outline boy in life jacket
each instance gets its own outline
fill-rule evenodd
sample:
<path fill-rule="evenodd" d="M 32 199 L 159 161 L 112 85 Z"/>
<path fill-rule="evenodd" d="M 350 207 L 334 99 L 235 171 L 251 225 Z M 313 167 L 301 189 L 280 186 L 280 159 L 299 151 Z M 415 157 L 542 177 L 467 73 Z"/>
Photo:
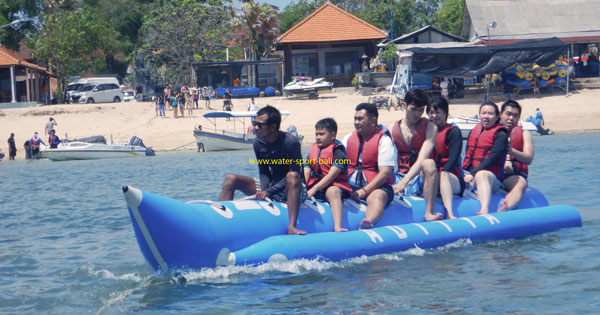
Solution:
<path fill-rule="evenodd" d="M 260 183 L 256 182 L 254 178 L 236 174 L 227 174 L 218 200 L 232 200 L 236 190 L 240 190 L 247 195 L 254 195 L 257 200 L 265 200 L 267 197 L 279 202 L 286 202 L 289 216 L 288 234 L 303 235 L 307 232 L 296 228 L 300 203 L 306 199 L 306 192 L 301 175 L 301 163 L 297 162 L 302 160 L 301 147 L 298 138 L 284 131 L 280 131 L 281 113 L 274 107 L 268 105 L 258 110 L 255 120 L 251 122 L 255 129 L 256 138 L 254 141 L 253 146 L 259 170 Z"/>
<path fill-rule="evenodd" d="M 508 136 L 506 128 L 499 121 L 500 112 L 496 104 L 492 102 L 485 102 L 480 107 L 479 111 L 480 123 L 475 126 L 470 132 L 468 137 L 466 150 L 462 168 L 470 173 L 464 176 L 465 183 L 473 183 L 477 191 L 481 206 L 480 211 L 476 214 L 487 214 L 489 211 L 489 206 L 491 199 L 491 194 L 501 188 L 501 182 L 504 178 L 504 164 L 508 146 Z"/>
<path fill-rule="evenodd" d="M 437 135 L 437 127 L 426 118 L 422 117 L 425 109 L 429 102 L 428 98 L 424 91 L 413 89 L 406 93 L 402 107 L 405 111 L 405 118 L 394 122 L 390 127 L 393 142 L 397 150 L 397 157 L 398 169 L 396 173 L 396 183 L 393 187 L 394 193 L 415 195 L 424 197 L 426 204 L 425 220 L 429 221 L 442 219 L 440 213 L 433 214 L 438 183 L 438 175 L 436 163 L 431 157 L 434 149 Z"/>
<path fill-rule="evenodd" d="M 330 205 L 334 222 L 334 231 L 338 232 L 343 231 L 349 231 L 345 228 L 342 228 L 343 206 L 342 198 L 349 198 L 352 190 L 347 180 L 347 158 L 344 146 L 336 139 L 337 131 L 337 125 L 334 119 L 330 118 L 326 118 L 318 121 L 315 126 L 315 135 L 316 141 L 312 146 L 307 158 L 309 164 L 304 164 L 304 176 L 307 188 L 307 198 L 314 197 L 320 199 L 327 200 Z"/>
<path fill-rule="evenodd" d="M 367 103 L 361 103 L 355 107 L 354 122 L 355 131 L 347 135 L 342 142 L 347 149 L 348 158 L 350 163 L 348 167 L 349 183 L 353 190 L 352 199 L 357 202 L 361 199 L 366 201 L 367 207 L 365 217 L 360 224 L 360 229 L 370 229 L 382 217 L 384 209 L 393 199 L 394 195 L 392 186 L 393 182 L 393 171 L 396 157 L 395 150 L 390 135 L 386 128 L 378 124 L 378 112 L 375 104 Z"/>
<path fill-rule="evenodd" d="M 508 147 L 508 152 L 504 166 L 504 172 L 505 178 L 502 182 L 508 193 L 502 202 L 498 212 L 513 209 L 519 204 L 523 194 L 527 188 L 528 165 L 532 163 L 534 156 L 534 151 L 533 138 L 529 131 L 523 129 L 518 124 L 521 112 L 521 107 L 516 101 L 510 100 L 501 105 L 501 113 L 500 117 L 503 124 L 507 129 L 509 134 Z"/>
<path fill-rule="evenodd" d="M 436 140 L 435 160 L 438 168 L 439 176 L 439 192 L 447 215 L 447 219 L 454 219 L 456 218 L 453 212 L 453 195 L 462 195 L 465 188 L 464 175 L 460 165 L 460 157 L 462 150 L 462 138 L 460 129 L 455 125 L 447 123 L 449 108 L 448 102 L 443 98 L 436 98 L 427 107 L 427 112 L 431 121 L 435 124 L 438 129 Z"/>

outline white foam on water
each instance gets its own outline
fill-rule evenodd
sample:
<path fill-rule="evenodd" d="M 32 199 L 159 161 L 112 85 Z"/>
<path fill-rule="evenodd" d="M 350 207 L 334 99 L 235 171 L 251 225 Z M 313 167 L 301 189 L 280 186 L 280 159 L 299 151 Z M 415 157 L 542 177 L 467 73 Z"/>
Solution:
<path fill-rule="evenodd" d="M 89 275 L 106 279 L 119 280 L 124 280 L 136 282 L 142 282 L 148 279 L 142 277 L 136 272 L 132 273 L 128 273 L 120 275 L 116 275 L 109 270 L 103 269 L 96 270 L 93 266 L 87 265 L 87 271 Z"/>

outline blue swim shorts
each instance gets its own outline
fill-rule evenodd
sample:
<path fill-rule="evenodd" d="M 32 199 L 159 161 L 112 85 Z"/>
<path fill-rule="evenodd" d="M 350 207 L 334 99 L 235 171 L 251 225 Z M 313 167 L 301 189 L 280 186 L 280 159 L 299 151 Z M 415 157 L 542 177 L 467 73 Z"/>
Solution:
<path fill-rule="evenodd" d="M 422 195 L 423 191 L 423 187 L 424 183 L 423 178 L 420 173 L 410 181 L 406 186 L 404 192 L 404 194 L 416 196 L 418 196 Z M 407 174 L 397 173 L 395 175 L 395 184 L 399 183 L 404 177 Z"/>

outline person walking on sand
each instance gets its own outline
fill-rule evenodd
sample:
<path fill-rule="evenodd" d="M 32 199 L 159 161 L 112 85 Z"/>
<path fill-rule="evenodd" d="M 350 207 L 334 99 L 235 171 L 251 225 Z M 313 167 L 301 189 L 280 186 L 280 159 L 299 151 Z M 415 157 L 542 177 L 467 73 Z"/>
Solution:
<path fill-rule="evenodd" d="M 14 133 L 11 133 L 8 139 L 9 156 L 9 160 L 15 160 L 16 155 L 17 151 L 14 138 Z"/>
<path fill-rule="evenodd" d="M 50 131 L 56 130 L 54 128 L 57 124 L 56 120 L 52 117 L 50 117 L 48 122 L 46 124 L 45 131 L 45 135 L 47 135 L 51 132 Z"/>
<path fill-rule="evenodd" d="M 279 202 L 286 202 L 289 215 L 288 234 L 306 234 L 306 231 L 301 230 L 296 227 L 300 203 L 306 199 L 306 188 L 302 183 L 300 163 L 295 163 L 302 160 L 300 143 L 296 137 L 284 131 L 280 131 L 281 113 L 274 107 L 268 105 L 258 110 L 256 119 L 252 122 L 257 136 L 253 143 L 256 161 L 270 160 L 283 162 L 274 164 L 259 163 L 260 187 L 254 178 L 236 174 L 227 174 L 218 200 L 232 200 L 236 190 L 240 190 L 247 195 L 254 195 L 257 200 L 263 200 L 268 197 Z"/>

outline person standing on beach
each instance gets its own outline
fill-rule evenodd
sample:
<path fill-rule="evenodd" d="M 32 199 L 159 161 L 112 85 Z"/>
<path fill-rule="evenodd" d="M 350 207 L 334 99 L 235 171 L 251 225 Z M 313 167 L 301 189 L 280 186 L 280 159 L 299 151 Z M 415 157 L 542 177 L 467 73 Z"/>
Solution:
<path fill-rule="evenodd" d="M 9 160 L 15 160 L 16 155 L 17 151 L 14 138 L 14 133 L 11 133 L 8 139 L 9 156 Z"/>
<path fill-rule="evenodd" d="M 534 148 L 532 134 L 518 125 L 521 113 L 521 106 L 515 100 L 511 100 L 504 103 L 501 107 L 501 121 L 508 131 L 509 136 L 508 145 L 508 152 L 504 166 L 504 171 L 505 177 L 502 182 L 507 192 L 508 192 L 502 202 L 498 212 L 514 209 L 520 202 L 524 193 L 528 186 L 527 180 L 528 172 L 528 166 L 532 163 L 534 156 Z"/>
<path fill-rule="evenodd" d="M 257 111 L 259 107 L 259 105 L 255 102 L 255 98 L 253 97 L 251 97 L 251 99 L 248 105 L 248 111 Z"/>
<path fill-rule="evenodd" d="M 192 97 L 194 105 L 194 108 L 197 109 L 199 108 L 198 102 L 199 100 L 199 89 L 197 88 L 193 88 L 192 91 Z"/>
<path fill-rule="evenodd" d="M 231 102 L 232 94 L 229 88 L 227 88 L 223 95 L 224 102 L 223 105 L 223 110 L 226 111 L 232 111 L 233 107 L 232 100 Z"/>
<path fill-rule="evenodd" d="M 34 132 L 34 136 L 30 139 L 30 143 L 31 157 L 32 159 L 36 159 L 37 157 L 38 152 L 39 154 L 40 143 L 46 145 L 40 137 L 39 138 L 38 132 Z"/>
<path fill-rule="evenodd" d="M 300 143 L 296 137 L 284 131 L 280 131 L 281 113 L 274 107 L 268 105 L 258 110 L 256 119 L 252 122 L 257 136 L 253 144 L 260 177 L 260 188 L 254 178 L 236 174 L 227 174 L 218 200 L 232 200 L 236 190 L 240 190 L 247 195 L 254 195 L 257 200 L 263 200 L 268 197 L 279 202 L 287 202 L 289 217 L 288 234 L 306 234 L 306 231 L 300 230 L 296 227 L 300 203 L 304 201 L 306 197 L 305 187 L 302 183 L 301 172 L 301 164 L 296 162 L 302 160 Z M 266 162 L 273 161 L 273 163 Z"/>
<path fill-rule="evenodd" d="M 45 131 L 45 135 L 51 134 L 49 133 L 54 130 L 54 128 L 57 124 L 53 117 L 50 117 L 48 122 L 46 124 Z"/>
<path fill-rule="evenodd" d="M 139 83 L 138 82 L 136 89 L 136 94 L 135 96 L 136 100 L 140 102 L 143 101 L 143 88 L 141 84 Z"/>

